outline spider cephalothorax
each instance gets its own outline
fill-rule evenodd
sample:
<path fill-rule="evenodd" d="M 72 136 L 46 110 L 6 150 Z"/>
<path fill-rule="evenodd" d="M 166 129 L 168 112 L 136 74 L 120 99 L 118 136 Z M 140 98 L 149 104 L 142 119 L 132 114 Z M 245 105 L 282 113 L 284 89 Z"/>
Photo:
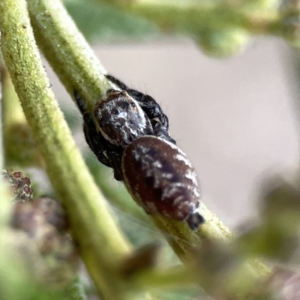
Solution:
<path fill-rule="evenodd" d="M 106 98 L 103 99 L 96 104 L 94 112 L 94 117 L 98 128 L 104 138 L 112 144 L 118 146 L 125 147 L 131 143 L 132 141 L 140 136 L 153 134 L 153 130 L 152 125 L 148 117 L 139 105 L 136 100 L 131 97 L 126 91 L 118 91 L 110 90 Z"/>
<path fill-rule="evenodd" d="M 169 132 L 169 125 L 168 118 L 163 112 L 161 108 L 157 102 L 150 95 L 144 94 L 136 90 L 132 89 L 128 87 L 123 83 L 117 79 L 110 75 L 106 75 L 107 79 L 114 83 L 117 87 L 124 91 L 126 91 L 129 96 L 136 101 L 148 117 L 152 125 L 153 129 L 153 135 L 160 137 L 170 142 L 176 144 L 175 140 L 170 137 Z M 107 93 L 109 94 L 115 90 L 108 90 Z"/>
<path fill-rule="evenodd" d="M 168 119 L 157 102 L 150 96 L 129 88 L 117 79 L 109 75 L 106 75 L 107 79 L 117 86 L 118 90 L 112 89 L 107 90 L 106 95 L 96 103 L 92 116 L 87 110 L 84 103 L 79 94 L 75 90 L 74 95 L 84 119 L 84 132 L 86 140 L 91 149 L 97 157 L 100 162 L 114 170 L 114 176 L 116 180 L 123 180 L 121 162 L 124 149 L 134 140 L 139 137 L 146 135 L 156 136 L 175 144 L 175 142 L 170 136 L 168 131 L 169 127 Z"/>

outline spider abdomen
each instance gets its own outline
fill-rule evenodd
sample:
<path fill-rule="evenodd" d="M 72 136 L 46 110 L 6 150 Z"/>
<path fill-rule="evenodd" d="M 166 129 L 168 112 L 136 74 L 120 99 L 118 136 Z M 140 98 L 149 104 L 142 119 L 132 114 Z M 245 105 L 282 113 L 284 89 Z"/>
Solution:
<path fill-rule="evenodd" d="M 145 210 L 148 214 L 158 214 L 173 219 L 187 222 L 191 229 L 195 229 L 204 221 L 202 216 L 198 212 L 200 194 L 195 171 L 187 157 L 178 147 L 167 141 L 157 137 L 149 136 L 143 136 L 133 141 L 124 151 L 122 162 L 122 167 L 124 179 L 127 188 L 134 198 Z"/>

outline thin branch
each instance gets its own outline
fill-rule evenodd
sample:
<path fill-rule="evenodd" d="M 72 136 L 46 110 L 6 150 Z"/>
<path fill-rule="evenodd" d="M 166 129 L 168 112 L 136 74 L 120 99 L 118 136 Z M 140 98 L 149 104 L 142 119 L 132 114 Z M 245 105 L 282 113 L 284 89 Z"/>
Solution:
<path fill-rule="evenodd" d="M 2 54 L 0 49 L 0 170 L 2 170 L 4 165 L 4 155 L 3 138 L 3 67 Z M 1 32 L 0 34 L 0 46 L 1 44 Z"/>
<path fill-rule="evenodd" d="M 60 1 L 34 0 L 28 0 L 28 7 L 34 31 L 35 37 L 39 46 L 42 50 L 48 61 L 73 99 L 75 90 L 80 94 L 85 101 L 88 109 L 92 110 L 96 101 L 101 97 L 110 86 L 103 74 L 107 73 L 84 38 L 77 28 L 73 21 L 68 14 Z"/>
<path fill-rule="evenodd" d="M 83 259 L 100 293 L 107 299 L 124 299 L 124 291 L 120 289 L 120 280 L 116 273 L 115 265 L 118 260 L 129 252 L 129 247 L 120 232 L 110 214 L 106 201 L 100 193 L 89 173 L 77 148 L 52 92 L 38 53 L 35 43 L 32 30 L 27 13 L 25 1 L 6 0 L 0 3 L 0 27 L 2 35 L 2 50 L 5 61 L 29 124 L 32 130 L 45 161 L 48 175 L 58 196 L 63 202 L 67 210 L 72 227 L 72 232 L 78 244 Z M 43 18 L 43 14 L 37 17 Z M 143 299 L 140 294 L 139 299 Z"/>

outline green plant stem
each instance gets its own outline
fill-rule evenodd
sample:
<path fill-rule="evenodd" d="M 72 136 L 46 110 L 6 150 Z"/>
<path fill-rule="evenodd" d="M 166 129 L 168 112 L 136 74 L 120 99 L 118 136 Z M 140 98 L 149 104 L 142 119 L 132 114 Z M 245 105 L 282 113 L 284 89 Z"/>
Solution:
<path fill-rule="evenodd" d="M 2 59 L 2 54 L 0 49 L 0 170 L 2 170 L 4 165 L 4 156 L 3 137 L 3 83 L 3 73 L 4 71 Z M 0 34 L 0 46 L 1 44 L 1 32 Z"/>
<path fill-rule="evenodd" d="M 196 286 L 197 282 L 197 277 L 194 271 L 186 268 L 182 266 L 175 266 L 177 267 L 172 267 L 166 270 L 149 270 L 145 272 L 141 272 L 138 276 L 132 278 L 133 282 L 142 289 L 156 290 L 169 289 L 176 289 L 186 287 Z"/>
<path fill-rule="evenodd" d="M 206 222 L 202 225 L 200 225 L 197 231 L 191 231 L 189 227 L 186 223 L 181 221 L 177 221 L 157 215 L 158 216 L 150 215 L 150 216 L 156 225 L 163 233 L 167 233 L 167 239 L 170 244 L 177 255 L 185 262 L 190 260 L 194 253 L 193 250 L 196 247 L 200 247 L 202 241 L 207 240 L 214 240 L 228 242 L 230 241 L 231 235 L 230 231 L 202 202 L 199 211 L 204 218 Z"/>
<path fill-rule="evenodd" d="M 107 168 L 102 165 L 100 165 L 94 154 L 89 153 L 89 154 L 85 156 L 85 160 L 90 170 L 94 177 L 96 182 L 101 189 L 104 194 L 110 201 L 113 205 L 122 210 L 126 214 L 128 214 L 132 217 L 140 221 L 148 227 L 154 228 L 155 226 L 151 221 L 147 214 L 143 210 L 140 206 L 137 206 L 130 195 L 127 191 L 124 186 L 121 186 L 121 183 L 117 182 L 118 181 L 106 180 L 107 176 L 112 176 L 111 169 L 107 170 Z"/>
<path fill-rule="evenodd" d="M 75 89 L 80 94 L 87 106 L 88 110 L 92 110 L 96 101 L 103 96 L 106 90 L 110 87 L 109 83 L 104 76 L 106 72 L 91 48 L 89 46 L 60 1 L 36 0 L 28 0 L 28 7 L 35 36 L 39 46 L 42 50 L 48 61 L 73 99 Z"/>
<path fill-rule="evenodd" d="M 2 35 L 2 50 L 5 61 L 23 108 L 25 115 L 32 130 L 40 150 L 44 158 L 48 175 L 59 198 L 63 201 L 69 215 L 73 235 L 77 241 L 80 253 L 99 291 L 105 299 L 126 299 L 119 287 L 119 278 L 114 267 L 119 259 L 129 253 L 130 249 L 112 218 L 104 198 L 99 192 L 85 165 L 80 153 L 76 147 L 69 130 L 52 92 L 38 53 L 35 43 L 32 30 L 27 13 L 25 1 L 6 0 L 0 2 L 0 28 Z"/>
<path fill-rule="evenodd" d="M 17 123 L 23 123 L 25 127 L 27 123 L 27 122 L 23 111 L 18 98 L 16 94 L 8 72 L 4 65 L 2 71 L 2 81 L 3 85 L 2 88 L 3 94 L 3 98 L 4 102 L 2 104 L 3 119 L 4 123 L 8 123 L 12 124 Z"/>
<path fill-rule="evenodd" d="M 19 100 L 8 72 L 4 65 L 3 67 L 3 75 L 2 79 L 3 85 L 3 102 L 2 106 L 3 122 L 3 140 L 5 163 L 6 168 L 10 168 L 31 167 L 35 166 L 38 167 L 43 167 L 43 160 L 37 148 L 30 128 L 28 124 Z"/>
<path fill-rule="evenodd" d="M 1 197 L 0 202 L 0 239 L 1 237 L 3 227 L 7 225 L 7 223 L 11 209 L 10 200 L 10 196 L 7 187 L 4 185 L 2 175 L 0 178 L 0 193 Z M 3 137 L 3 73 L 4 71 L 2 58 L 1 47 L 0 49 L 0 171 L 2 171 L 4 167 L 4 158 Z M 0 46 L 2 41 L 1 38 L 1 32 L 0 34 Z"/>

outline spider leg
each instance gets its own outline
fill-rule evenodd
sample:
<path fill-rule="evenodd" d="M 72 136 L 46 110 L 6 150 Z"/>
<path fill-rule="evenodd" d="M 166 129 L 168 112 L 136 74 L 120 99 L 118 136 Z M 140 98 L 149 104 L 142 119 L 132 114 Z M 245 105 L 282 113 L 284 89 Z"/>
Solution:
<path fill-rule="evenodd" d="M 151 96 L 143 94 L 141 92 L 131 89 L 127 89 L 127 93 L 137 101 L 146 114 L 150 120 L 152 124 L 155 136 L 161 137 L 162 138 L 172 143 L 176 144 L 175 140 L 171 138 L 168 131 L 169 127 L 169 122 L 167 117 L 163 112 L 161 108 L 157 102 Z"/>
<path fill-rule="evenodd" d="M 84 123 L 83 126 L 84 135 L 87 143 L 96 156 L 100 162 L 109 167 L 112 167 L 110 162 L 106 155 L 105 151 L 105 147 L 106 141 L 102 135 L 98 132 L 91 115 L 87 112 L 85 104 L 83 100 L 79 95 L 78 91 L 74 91 L 74 96 L 76 100 L 78 106 L 83 116 Z"/>
<path fill-rule="evenodd" d="M 119 181 L 123 181 L 122 164 L 122 157 L 124 149 L 121 147 L 116 146 L 108 142 L 97 129 L 91 114 L 87 110 L 84 102 L 77 91 L 74 91 L 74 96 L 78 106 L 82 114 L 84 120 L 83 129 L 86 141 L 90 148 L 101 163 L 109 167 L 113 168 L 114 172 L 114 178 Z"/>
<path fill-rule="evenodd" d="M 164 113 L 163 112 L 159 104 L 150 96 L 142 93 L 138 91 L 131 89 L 127 89 L 129 90 L 126 90 L 128 94 L 136 100 L 149 118 L 150 120 L 153 119 L 157 118 L 166 129 L 168 130 L 169 125 L 168 123 L 168 119 Z"/>
<path fill-rule="evenodd" d="M 82 115 L 85 115 L 83 114 L 87 113 L 86 106 L 84 101 L 76 90 L 74 90 L 74 97 L 76 101 L 78 107 Z"/>
<path fill-rule="evenodd" d="M 118 181 L 122 181 L 125 179 L 123 178 L 122 163 L 123 149 L 119 149 L 119 150 L 114 151 L 109 151 L 109 157 L 112 167 L 114 171 L 114 178 Z"/>
<path fill-rule="evenodd" d="M 126 85 L 122 82 L 116 78 L 111 75 L 107 75 L 109 74 L 105 75 L 106 78 L 117 86 L 122 90 L 123 90 L 127 91 L 128 89 L 127 85 Z"/>
<path fill-rule="evenodd" d="M 98 132 L 92 120 L 90 121 L 92 122 L 87 122 L 87 119 L 91 119 L 90 116 L 86 116 L 85 118 L 84 116 L 84 127 L 83 129 L 86 141 L 91 149 L 94 153 L 99 161 L 103 164 L 109 167 L 113 167 L 112 166 L 109 159 L 106 155 L 106 152 L 105 147 L 106 141 L 102 135 Z"/>
<path fill-rule="evenodd" d="M 113 169 L 114 171 L 114 178 L 119 181 L 123 181 L 122 162 L 122 157 L 124 149 L 121 147 L 116 146 L 108 142 L 97 130 L 92 119 L 90 115 L 86 113 L 84 119 L 84 132 L 85 138 L 89 146 L 96 156 L 99 161 L 103 164 Z"/>
<path fill-rule="evenodd" d="M 151 120 L 154 133 L 154 135 L 170 142 L 174 144 L 176 144 L 176 142 L 170 135 L 167 129 L 159 122 L 156 121 L 158 120 Z"/>

